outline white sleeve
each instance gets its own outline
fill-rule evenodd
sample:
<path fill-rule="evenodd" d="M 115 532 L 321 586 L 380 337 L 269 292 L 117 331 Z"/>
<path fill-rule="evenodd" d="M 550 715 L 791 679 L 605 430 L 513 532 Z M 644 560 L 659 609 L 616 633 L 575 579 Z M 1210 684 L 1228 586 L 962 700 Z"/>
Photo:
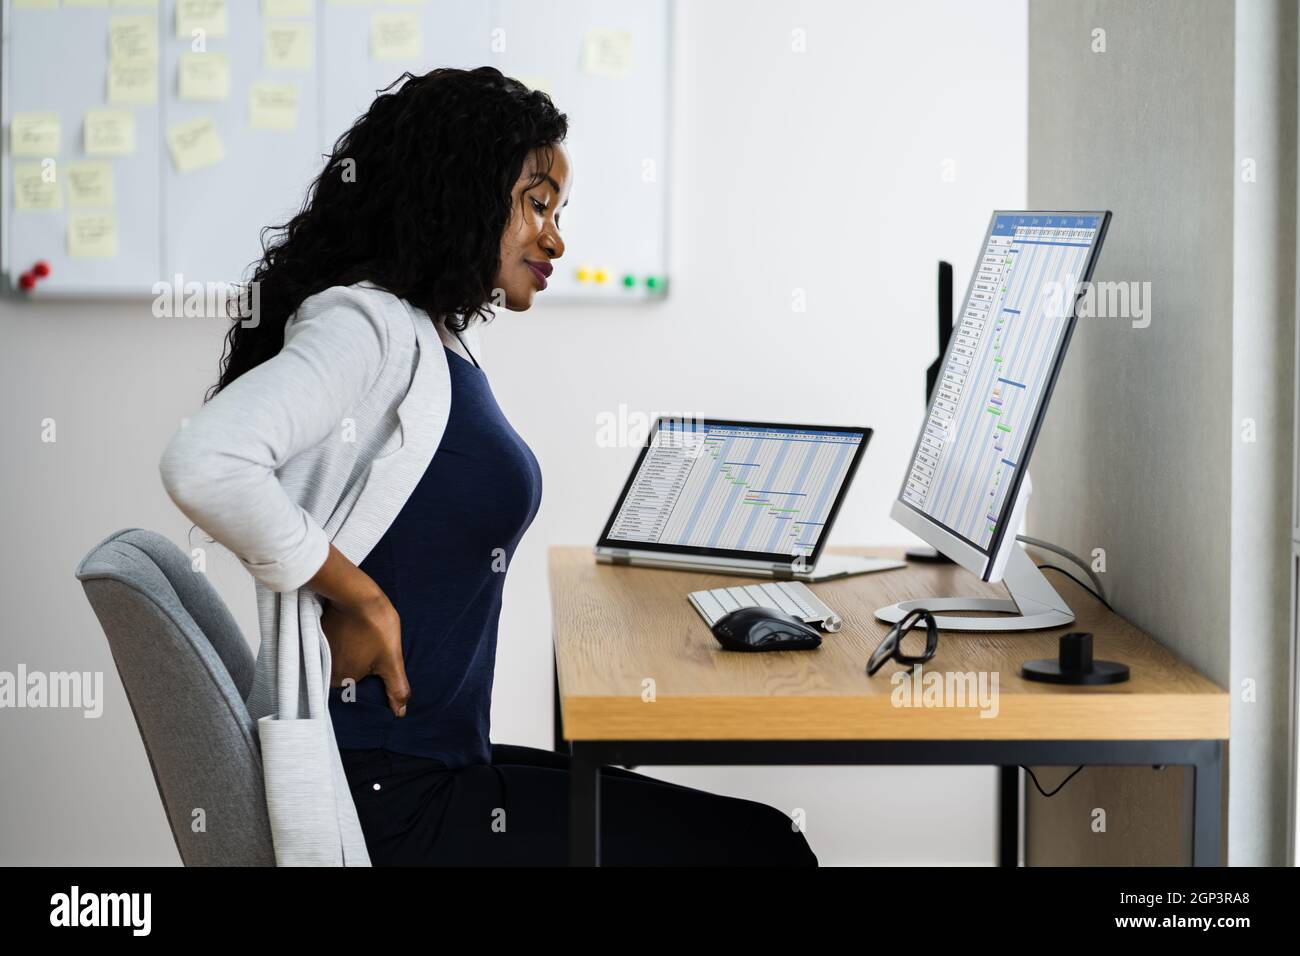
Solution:
<path fill-rule="evenodd" d="M 179 510 L 234 554 L 256 579 L 272 591 L 291 591 L 311 580 L 329 555 L 329 538 L 318 522 L 289 497 L 275 472 L 299 453 L 339 433 L 341 422 L 377 381 L 388 350 L 388 333 L 381 304 L 350 288 L 336 286 L 306 300 L 286 327 L 284 346 L 275 356 L 238 377 L 187 419 L 166 446 L 159 465 L 163 486 Z"/>

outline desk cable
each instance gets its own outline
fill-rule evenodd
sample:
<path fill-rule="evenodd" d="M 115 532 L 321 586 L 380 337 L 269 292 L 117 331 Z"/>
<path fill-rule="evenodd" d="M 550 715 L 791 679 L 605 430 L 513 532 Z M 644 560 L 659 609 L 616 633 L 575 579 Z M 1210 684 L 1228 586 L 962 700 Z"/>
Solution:
<path fill-rule="evenodd" d="M 1114 611 L 1105 595 L 1104 587 L 1099 577 L 1092 567 L 1067 549 L 1044 540 L 1025 535 L 1018 535 L 1017 540 L 1027 545 L 1058 554 L 1073 562 L 1085 571 L 1092 581 L 1096 588 L 1090 587 L 1069 571 L 1055 564 L 1045 563 L 1035 565 L 1040 569 L 1050 569 L 1060 572 L 1098 599 L 1109 610 Z M 1038 792 L 1044 797 L 1051 797 L 1058 793 L 1070 780 L 1082 770 L 1082 766 L 1077 767 L 1051 792 L 1045 792 L 1030 767 L 1020 765 L 1029 776 Z"/>
<path fill-rule="evenodd" d="M 1045 792 L 1031 769 L 1021 764 L 1021 769 L 1025 770 L 1031 779 L 1039 793 L 1044 797 L 1050 798 L 1060 791 L 1069 781 L 1083 769 L 1082 765 L 1076 768 L 1054 789 L 1050 792 Z"/>
<path fill-rule="evenodd" d="M 1106 597 L 1104 587 L 1098 575 L 1089 565 L 1076 555 L 1066 549 L 1052 543 L 1025 535 L 1018 535 L 1017 540 L 1030 546 L 1053 552 L 1067 558 L 1085 571 L 1096 587 L 1090 587 L 1069 571 L 1055 564 L 1045 563 L 1035 565 L 1040 569 L 1050 569 L 1060 572 L 1098 599 L 1107 609 L 1114 611 Z"/>

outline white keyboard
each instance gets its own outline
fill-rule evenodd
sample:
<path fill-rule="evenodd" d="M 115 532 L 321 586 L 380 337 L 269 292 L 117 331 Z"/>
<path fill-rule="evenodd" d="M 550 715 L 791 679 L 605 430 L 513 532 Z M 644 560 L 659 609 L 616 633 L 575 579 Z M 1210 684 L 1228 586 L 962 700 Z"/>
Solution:
<path fill-rule="evenodd" d="M 726 614 L 739 608 L 756 606 L 779 609 L 807 623 L 817 625 L 827 632 L 837 632 L 843 624 L 841 618 L 827 606 L 801 581 L 780 581 L 760 583 L 692 592 L 687 597 L 709 627 Z"/>

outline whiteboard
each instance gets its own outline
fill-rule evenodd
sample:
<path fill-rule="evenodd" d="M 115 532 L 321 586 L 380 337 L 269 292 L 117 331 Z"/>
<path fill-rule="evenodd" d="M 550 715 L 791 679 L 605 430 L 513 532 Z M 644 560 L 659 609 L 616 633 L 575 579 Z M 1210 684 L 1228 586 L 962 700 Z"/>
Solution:
<path fill-rule="evenodd" d="M 192 40 L 176 36 L 176 0 L 157 0 L 158 60 L 157 103 L 127 107 L 135 117 L 136 150 L 126 157 L 87 157 L 83 147 L 84 111 L 105 106 L 109 24 L 113 16 L 151 14 L 147 1 L 110 0 L 104 5 L 31 9 L 3 0 L 4 148 L 0 163 L 4 181 L 0 234 L 5 240 L 0 262 L 9 293 L 26 297 L 153 297 L 155 284 L 239 282 L 260 255 L 263 228 L 283 223 L 298 210 L 330 147 L 381 90 L 406 71 L 419 74 L 438 66 L 468 68 L 486 64 L 548 91 L 568 119 L 575 185 L 562 222 L 566 248 L 542 300 L 647 301 L 667 292 L 671 0 L 426 0 L 414 3 L 310 0 L 313 59 L 306 70 L 274 71 L 264 66 L 262 41 L 264 18 L 259 0 L 226 0 L 227 34 L 207 38 L 207 50 L 225 54 L 231 69 L 229 97 L 211 102 L 181 99 L 177 86 L 178 66 Z M 70 209 L 33 211 L 15 209 L 14 165 L 34 160 L 11 155 L 11 117 L 28 111 L 56 113 L 61 121 L 60 171 L 71 161 L 100 158 L 112 163 L 115 203 L 111 210 Z M 186 172 L 178 171 L 167 148 L 166 132 L 182 122 L 210 118 L 225 149 L 221 162 Z M 408 13 L 419 17 L 422 50 L 410 59 L 374 61 L 370 50 L 372 17 Z M 250 128 L 249 87 L 261 81 L 298 87 L 297 125 L 291 130 Z M 69 216 L 110 211 L 116 217 L 117 253 L 110 258 L 72 258 L 68 249 Z M 594 32 L 630 36 L 630 45 L 614 65 L 586 54 Z M 18 277 L 40 259 L 50 264 L 50 274 L 28 293 L 17 292 Z"/>

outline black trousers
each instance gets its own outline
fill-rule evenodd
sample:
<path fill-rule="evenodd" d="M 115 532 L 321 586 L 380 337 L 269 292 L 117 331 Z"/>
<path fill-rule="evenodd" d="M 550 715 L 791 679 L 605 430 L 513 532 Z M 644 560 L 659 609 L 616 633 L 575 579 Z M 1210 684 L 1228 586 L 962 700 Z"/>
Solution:
<path fill-rule="evenodd" d="M 376 866 L 564 866 L 569 860 L 569 755 L 532 748 L 492 744 L 492 762 L 453 769 L 436 760 L 378 749 L 339 748 L 372 862 Z M 817 866 L 817 861 L 804 836 L 785 813 L 764 804 L 677 785 L 618 768 L 601 769 L 601 864 L 616 866 L 720 865 L 771 866 Z"/>

